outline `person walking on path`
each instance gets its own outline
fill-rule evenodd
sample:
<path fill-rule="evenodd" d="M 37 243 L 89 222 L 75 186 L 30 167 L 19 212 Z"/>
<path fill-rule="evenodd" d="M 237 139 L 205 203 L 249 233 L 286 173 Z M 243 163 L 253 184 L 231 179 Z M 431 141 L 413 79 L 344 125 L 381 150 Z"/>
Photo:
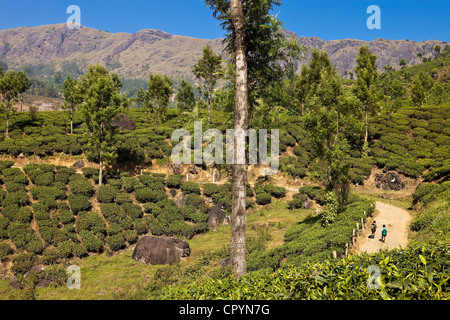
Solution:
<path fill-rule="evenodd" d="M 372 235 L 370 236 L 373 238 L 375 238 L 375 233 L 377 228 L 376 221 L 373 221 L 372 225 L 371 226 Z"/>
<path fill-rule="evenodd" d="M 387 230 L 385 225 L 383 225 L 382 234 L 381 240 L 384 244 L 385 243 L 385 239 L 387 234 Z"/>

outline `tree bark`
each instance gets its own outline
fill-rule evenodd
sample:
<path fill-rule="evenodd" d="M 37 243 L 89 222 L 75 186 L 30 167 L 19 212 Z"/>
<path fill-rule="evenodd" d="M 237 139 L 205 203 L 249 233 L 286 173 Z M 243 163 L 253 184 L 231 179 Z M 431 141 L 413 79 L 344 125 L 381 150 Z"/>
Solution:
<path fill-rule="evenodd" d="M 231 258 L 231 269 L 235 277 L 241 277 L 247 273 L 245 236 L 246 226 L 246 214 L 245 210 L 246 206 L 247 164 L 239 164 L 237 161 L 239 157 L 237 147 L 237 140 L 235 134 L 234 147 L 234 163 L 232 166 L 232 203 L 231 226 L 231 246 L 230 250 Z M 246 51 L 244 27 L 245 21 L 241 0 L 231 0 L 231 18 L 236 34 L 235 46 L 236 64 L 236 86 L 234 116 L 234 127 L 235 133 L 241 130 L 247 131 L 248 123 L 248 75 Z"/>
<path fill-rule="evenodd" d="M 70 131 L 72 136 L 73 134 L 73 111 L 71 111 L 70 116 Z"/>
<path fill-rule="evenodd" d="M 9 113 L 10 112 L 6 111 L 6 128 L 5 137 L 8 138 L 9 138 Z"/>
<path fill-rule="evenodd" d="M 365 141 L 367 144 L 368 140 L 368 112 L 366 108 L 365 115 Z"/>
<path fill-rule="evenodd" d="M 103 169 L 102 152 L 100 152 L 100 156 L 99 167 L 100 165 L 99 172 L 99 187 L 102 186 L 102 181 Z"/>
<path fill-rule="evenodd" d="M 208 102 L 208 125 L 212 124 L 211 123 L 211 98 L 212 94 L 210 89 L 209 91 Z"/>

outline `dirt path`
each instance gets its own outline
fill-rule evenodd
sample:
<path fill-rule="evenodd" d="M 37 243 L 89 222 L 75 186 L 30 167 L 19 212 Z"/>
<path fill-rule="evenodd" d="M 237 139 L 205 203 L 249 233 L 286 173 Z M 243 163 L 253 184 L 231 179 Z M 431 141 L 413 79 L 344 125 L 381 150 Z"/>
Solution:
<path fill-rule="evenodd" d="M 362 232 L 361 233 L 357 240 L 355 252 L 360 253 L 364 252 L 371 253 L 386 249 L 390 250 L 395 248 L 404 247 L 408 244 L 408 232 L 412 217 L 406 210 L 381 202 L 376 202 L 376 208 L 378 212 Z M 368 236 L 371 234 L 370 225 L 373 220 L 376 220 L 377 228 L 374 240 Z M 381 235 L 381 231 L 384 224 L 388 232 L 385 243 L 380 241 Z"/>

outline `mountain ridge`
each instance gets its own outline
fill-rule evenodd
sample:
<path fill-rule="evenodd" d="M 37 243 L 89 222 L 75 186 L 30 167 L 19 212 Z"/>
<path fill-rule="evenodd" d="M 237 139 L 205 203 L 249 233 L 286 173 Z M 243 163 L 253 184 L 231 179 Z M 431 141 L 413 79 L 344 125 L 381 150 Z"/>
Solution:
<path fill-rule="evenodd" d="M 171 76 L 185 78 L 193 78 L 192 67 L 201 55 L 203 46 L 210 44 L 215 52 L 220 52 L 223 48 L 223 39 L 200 39 L 192 37 L 171 34 L 157 29 L 144 29 L 132 34 L 124 32 L 114 33 L 84 26 L 79 29 L 70 30 L 64 23 L 38 26 L 34 27 L 23 27 L 0 30 L 0 60 L 6 61 L 11 68 L 19 68 L 27 64 L 50 64 L 58 70 L 64 61 L 75 62 L 83 69 L 88 65 L 98 63 L 106 66 L 125 77 L 145 79 L 149 72 L 166 74 Z M 285 30 L 285 36 L 293 38 L 309 49 L 318 49 L 327 51 L 331 61 L 337 68 L 341 76 L 354 70 L 358 50 L 361 45 L 367 44 L 378 57 L 378 67 L 380 71 L 388 63 L 396 69 L 401 59 L 405 59 L 408 65 L 418 64 L 423 60 L 416 55 L 420 52 L 426 57 L 432 57 L 435 45 L 445 46 L 448 42 L 435 40 L 429 40 L 422 42 L 406 40 L 389 40 L 378 38 L 372 41 L 367 41 L 355 39 L 323 40 L 317 37 L 300 37 L 293 32 Z M 308 62 L 308 58 L 298 61 L 298 67 Z M 310 51 L 306 58 L 310 56 Z"/>

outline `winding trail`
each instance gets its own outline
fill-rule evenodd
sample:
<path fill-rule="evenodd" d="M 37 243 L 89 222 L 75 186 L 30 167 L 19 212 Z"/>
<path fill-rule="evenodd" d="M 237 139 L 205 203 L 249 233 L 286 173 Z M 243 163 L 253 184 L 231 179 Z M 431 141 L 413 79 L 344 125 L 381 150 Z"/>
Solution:
<path fill-rule="evenodd" d="M 406 210 L 381 202 L 376 201 L 376 208 L 379 212 L 370 220 L 370 224 L 366 224 L 366 228 L 361 233 L 357 240 L 356 251 L 359 253 L 365 252 L 369 253 L 375 253 L 380 250 L 389 250 L 401 247 L 406 247 L 408 243 L 408 237 L 409 227 L 412 220 L 412 217 Z M 369 238 L 370 233 L 371 235 L 370 225 L 373 220 L 376 220 L 377 228 L 375 238 Z M 381 235 L 381 231 L 384 224 L 388 232 L 384 243 L 380 241 Z"/>

